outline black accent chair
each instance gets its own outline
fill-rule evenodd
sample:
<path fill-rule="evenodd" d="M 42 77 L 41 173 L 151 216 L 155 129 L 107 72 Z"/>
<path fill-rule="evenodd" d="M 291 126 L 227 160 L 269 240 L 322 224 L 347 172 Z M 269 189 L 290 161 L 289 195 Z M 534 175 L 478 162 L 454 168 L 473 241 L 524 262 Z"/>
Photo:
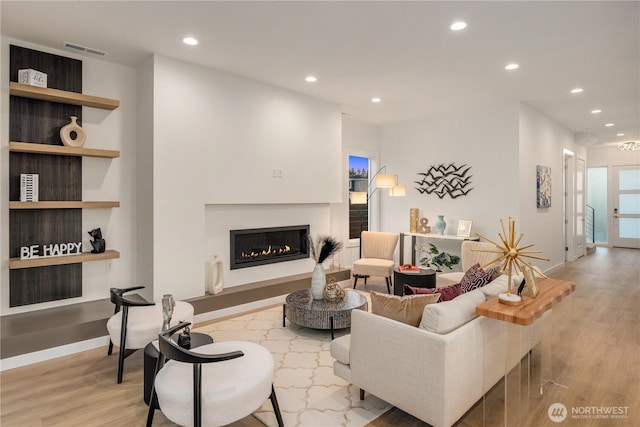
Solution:
<path fill-rule="evenodd" d="M 196 427 L 202 427 L 202 364 L 222 362 L 243 357 L 244 353 L 241 351 L 234 351 L 218 354 L 211 354 L 199 353 L 181 347 L 170 337 L 191 324 L 187 322 L 181 322 L 181 323 L 159 334 L 159 347 L 160 353 L 156 367 L 156 376 L 163 367 L 167 360 L 172 360 L 180 362 L 188 363 L 193 365 L 193 425 Z M 152 426 L 156 405 L 155 399 L 157 399 L 154 380 L 154 385 L 152 389 L 146 426 L 148 427 Z M 271 385 L 271 393 L 269 397 L 272 404 L 279 427 L 284 426 L 278 403 L 273 385 Z"/>
<path fill-rule="evenodd" d="M 137 295 L 135 299 L 129 299 L 124 294 L 131 291 L 143 289 L 144 285 L 122 289 L 116 288 L 110 288 L 110 294 L 111 302 L 115 304 L 114 317 L 122 308 L 119 349 L 117 382 L 119 385 L 122 381 L 124 363 L 124 359 L 134 353 L 137 349 L 126 349 L 127 323 L 128 321 L 129 307 L 153 306 L 156 303 L 147 301 Z M 113 350 L 113 339 L 110 339 L 108 351 L 108 355 L 111 355 Z"/>

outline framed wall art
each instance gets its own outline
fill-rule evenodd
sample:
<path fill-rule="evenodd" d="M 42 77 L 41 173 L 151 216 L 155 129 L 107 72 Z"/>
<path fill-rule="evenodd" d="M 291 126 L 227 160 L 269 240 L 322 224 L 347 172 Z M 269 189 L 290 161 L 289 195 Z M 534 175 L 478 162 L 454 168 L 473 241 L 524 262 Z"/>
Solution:
<path fill-rule="evenodd" d="M 549 167 L 538 165 L 537 168 L 536 178 L 537 188 L 537 208 L 547 208 L 551 207 L 551 168 Z"/>

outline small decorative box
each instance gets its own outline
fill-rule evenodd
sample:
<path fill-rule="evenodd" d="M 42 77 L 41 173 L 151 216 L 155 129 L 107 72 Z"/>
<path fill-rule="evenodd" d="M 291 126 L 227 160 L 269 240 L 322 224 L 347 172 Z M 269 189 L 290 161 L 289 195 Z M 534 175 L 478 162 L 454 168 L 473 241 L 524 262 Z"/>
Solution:
<path fill-rule="evenodd" d="M 46 88 L 47 86 L 47 74 L 36 70 L 30 69 L 19 69 L 18 72 L 18 83 L 22 84 L 26 84 Z"/>

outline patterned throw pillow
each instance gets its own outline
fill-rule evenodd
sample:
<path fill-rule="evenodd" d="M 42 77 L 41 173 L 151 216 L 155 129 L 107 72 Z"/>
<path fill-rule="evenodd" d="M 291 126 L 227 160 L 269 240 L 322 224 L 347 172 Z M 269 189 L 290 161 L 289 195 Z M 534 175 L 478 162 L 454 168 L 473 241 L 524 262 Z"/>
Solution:
<path fill-rule="evenodd" d="M 453 299 L 461 294 L 461 284 L 455 284 L 444 287 L 438 288 L 423 288 L 413 287 L 409 285 L 405 284 L 404 287 L 404 295 L 423 294 L 428 294 L 441 293 L 440 298 L 438 302 L 448 301 Z"/>
<path fill-rule="evenodd" d="M 494 269 L 492 267 L 486 271 L 481 268 L 479 263 L 477 263 L 466 271 L 460 283 L 461 287 L 461 293 L 463 294 L 479 288 L 491 282 L 493 278 L 494 273 Z"/>

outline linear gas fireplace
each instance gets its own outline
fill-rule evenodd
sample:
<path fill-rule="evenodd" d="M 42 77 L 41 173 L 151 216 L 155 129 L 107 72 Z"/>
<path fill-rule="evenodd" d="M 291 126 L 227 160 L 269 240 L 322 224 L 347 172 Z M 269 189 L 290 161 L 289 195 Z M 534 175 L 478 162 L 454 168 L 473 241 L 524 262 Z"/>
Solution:
<path fill-rule="evenodd" d="M 230 270 L 300 259 L 309 257 L 308 245 L 309 225 L 292 226 L 235 230 L 230 230 Z"/>

